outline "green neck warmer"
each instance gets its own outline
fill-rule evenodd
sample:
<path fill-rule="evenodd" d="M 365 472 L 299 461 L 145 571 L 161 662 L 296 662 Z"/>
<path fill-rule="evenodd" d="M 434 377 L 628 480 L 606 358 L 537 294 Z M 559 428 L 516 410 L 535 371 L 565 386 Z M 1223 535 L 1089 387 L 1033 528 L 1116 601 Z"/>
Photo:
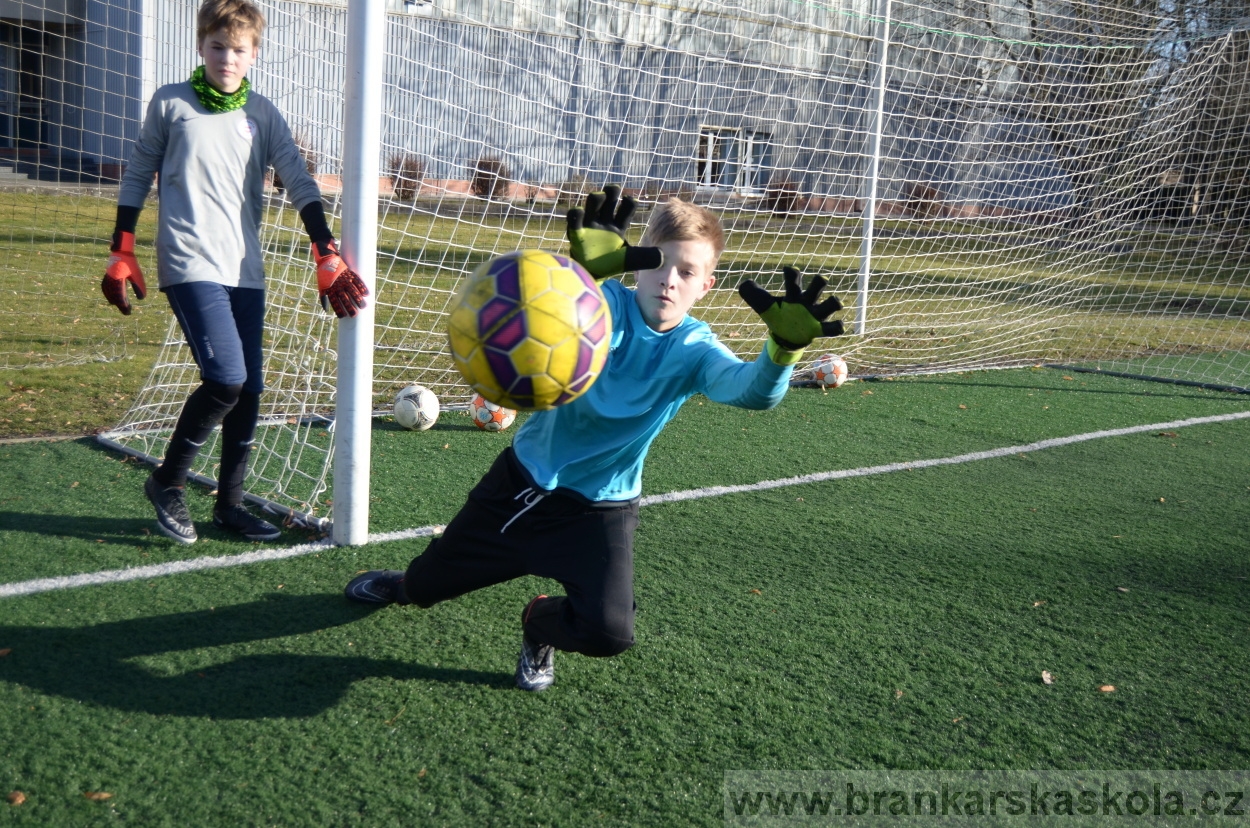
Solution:
<path fill-rule="evenodd" d="M 247 101 L 251 83 L 244 77 L 238 90 L 231 94 L 226 94 L 216 89 L 208 82 L 205 69 L 202 64 L 194 70 L 190 79 L 190 83 L 202 105 L 211 112 L 217 113 L 230 112 L 241 108 Z"/>

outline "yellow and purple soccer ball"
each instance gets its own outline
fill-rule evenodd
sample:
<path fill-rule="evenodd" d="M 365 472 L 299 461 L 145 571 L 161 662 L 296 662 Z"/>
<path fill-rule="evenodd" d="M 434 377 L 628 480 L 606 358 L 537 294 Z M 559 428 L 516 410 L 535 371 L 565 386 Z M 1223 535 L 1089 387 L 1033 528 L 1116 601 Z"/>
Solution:
<path fill-rule="evenodd" d="M 471 388 L 488 401 L 506 408 L 529 411 L 550 409 L 571 401 L 587 391 L 606 365 L 611 339 L 611 318 L 605 297 L 592 276 L 570 258 L 537 250 L 524 250 L 503 255 L 482 264 L 466 279 L 453 302 L 449 322 L 449 346 L 455 365 Z"/>

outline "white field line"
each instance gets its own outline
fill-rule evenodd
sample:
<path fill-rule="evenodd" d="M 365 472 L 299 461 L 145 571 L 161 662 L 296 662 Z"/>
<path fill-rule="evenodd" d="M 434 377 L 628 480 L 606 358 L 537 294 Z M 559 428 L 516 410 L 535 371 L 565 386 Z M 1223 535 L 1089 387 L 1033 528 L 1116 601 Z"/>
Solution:
<path fill-rule="evenodd" d="M 265 549 L 234 555 L 196 558 L 138 567 L 32 580 L 0 585 L 0 599 L 49 591 L 146 579 L 202 570 L 231 567 L 286 559 L 335 548 L 333 541 L 327 540 L 281 548 Z M 382 543 L 433 535 L 442 532 L 443 526 L 428 526 L 419 528 L 369 536 L 369 543 Z"/>
<path fill-rule="evenodd" d="M 1043 440 L 1028 444 L 969 453 L 951 457 L 888 464 L 863 468 L 817 473 L 744 485 L 709 487 L 650 496 L 642 500 L 642 505 L 650 505 L 772 489 L 804 484 L 971 462 L 1054 448 L 1092 440 L 1250 418 L 1250 410 L 1234 413 L 1113 429 Z"/>
<path fill-rule="evenodd" d="M 817 473 L 741 485 L 708 487 L 649 496 L 642 499 L 641 504 L 645 506 L 760 491 L 806 484 L 993 459 L 1065 446 L 1093 440 L 1200 425 L 1250 419 L 1250 410 L 1232 413 L 1098 431 L 947 457 Z M 286 559 L 335 548 L 330 540 L 294 546 L 260 550 L 233 555 L 196 558 L 146 566 L 0 584 L 0 599 L 63 589 L 147 579 L 202 570 L 231 567 Z M 369 535 L 368 544 L 378 544 L 435 535 L 444 529 L 440 524 L 399 531 Z"/>

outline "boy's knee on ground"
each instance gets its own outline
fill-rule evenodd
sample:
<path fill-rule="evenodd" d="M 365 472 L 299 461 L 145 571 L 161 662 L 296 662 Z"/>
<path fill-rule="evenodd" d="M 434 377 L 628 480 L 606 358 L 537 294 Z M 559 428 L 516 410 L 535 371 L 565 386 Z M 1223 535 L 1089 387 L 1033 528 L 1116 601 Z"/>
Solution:
<path fill-rule="evenodd" d="M 590 614 L 581 614 L 576 623 L 584 643 L 579 652 L 592 657 L 609 657 L 621 654 L 634 645 L 634 627 L 635 607 L 632 600 L 626 601 L 607 601 L 603 605 L 592 604 Z M 580 608 L 584 613 L 587 608 L 584 602 Z M 576 615 L 579 607 L 574 607 Z"/>
<path fill-rule="evenodd" d="M 592 657 L 611 657 L 623 653 L 635 644 L 631 626 L 629 630 L 595 630 L 584 640 L 581 654 Z M 620 637 L 619 632 L 626 632 L 628 637 Z"/>
<path fill-rule="evenodd" d="M 622 606 L 615 613 L 606 607 L 598 607 L 590 614 L 578 613 L 577 607 L 566 598 L 543 602 L 547 609 L 557 611 L 552 615 L 562 615 L 562 629 L 570 638 L 564 645 L 572 645 L 571 650 L 590 657 L 609 657 L 618 655 L 633 646 L 635 640 L 633 628 L 634 615 L 632 604 L 627 608 Z M 539 640 L 545 636 L 538 635 Z"/>

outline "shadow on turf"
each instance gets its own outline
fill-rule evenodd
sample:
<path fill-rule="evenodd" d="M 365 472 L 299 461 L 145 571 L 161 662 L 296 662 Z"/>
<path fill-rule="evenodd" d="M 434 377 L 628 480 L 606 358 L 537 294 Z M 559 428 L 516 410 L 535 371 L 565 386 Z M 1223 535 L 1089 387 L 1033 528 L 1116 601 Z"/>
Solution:
<path fill-rule="evenodd" d="M 443 431 L 471 431 L 480 430 L 470 419 L 462 423 L 446 423 L 440 419 L 437 423 L 425 431 L 432 433 Z M 421 433 L 419 430 L 406 429 L 392 421 L 382 420 L 374 420 L 372 427 L 373 431 L 388 431 L 402 433 Z"/>
<path fill-rule="evenodd" d="M 150 548 L 185 549 L 157 532 L 155 518 L 115 518 L 57 515 L 0 511 L 0 529 L 23 532 L 49 537 L 76 538 L 105 544 L 132 547 L 142 551 Z M 201 542 L 211 540 L 243 545 L 248 549 L 254 548 L 253 543 L 240 538 L 236 533 L 214 527 L 209 519 L 196 519 L 196 527 Z M 279 540 L 269 542 L 269 547 L 316 541 L 320 536 L 311 531 L 298 528 L 287 528 Z M 278 522 L 272 515 L 264 515 L 270 520 Z"/>
<path fill-rule="evenodd" d="M 292 596 L 275 594 L 254 602 L 219 608 L 77 627 L 0 626 L 0 647 L 12 649 L 0 662 L 0 679 L 42 692 L 122 710 L 161 715 L 208 717 L 220 719 L 299 718 L 313 716 L 337 704 L 352 682 L 374 677 L 511 687 L 512 674 L 434 667 L 409 662 L 365 657 L 271 652 L 240 655 L 229 661 L 189 669 L 177 675 L 163 675 L 140 661 L 151 657 L 313 633 L 361 620 L 375 609 L 350 603 L 338 595 Z M 203 661 L 215 661 L 211 653 Z"/>
<path fill-rule="evenodd" d="M 8 511 L 0 511 L 0 529 L 24 532 L 46 536 L 69 537 L 115 543 L 138 547 L 169 546 L 170 542 L 152 528 L 155 524 L 154 518 L 113 518 L 86 516 L 54 515 Z M 217 531 L 222 538 L 237 537 Z M 206 521 L 200 521 L 206 528 L 212 525 Z"/>
<path fill-rule="evenodd" d="M 1185 387 L 1163 382 L 1159 383 L 1158 389 L 1145 390 L 1139 389 L 1095 389 L 1084 387 L 1029 385 L 1022 385 L 981 381 L 970 381 L 963 378 L 948 379 L 949 375 L 945 375 L 941 378 L 929 376 L 917 378 L 932 384 L 937 384 L 964 387 L 970 386 L 1014 390 L 1026 389 L 1047 392 L 1088 394 L 1175 399 L 1192 399 L 1243 404 L 1250 400 L 1250 395 L 1212 390 L 1200 392 Z M 888 380 L 870 380 L 875 382 Z"/>

